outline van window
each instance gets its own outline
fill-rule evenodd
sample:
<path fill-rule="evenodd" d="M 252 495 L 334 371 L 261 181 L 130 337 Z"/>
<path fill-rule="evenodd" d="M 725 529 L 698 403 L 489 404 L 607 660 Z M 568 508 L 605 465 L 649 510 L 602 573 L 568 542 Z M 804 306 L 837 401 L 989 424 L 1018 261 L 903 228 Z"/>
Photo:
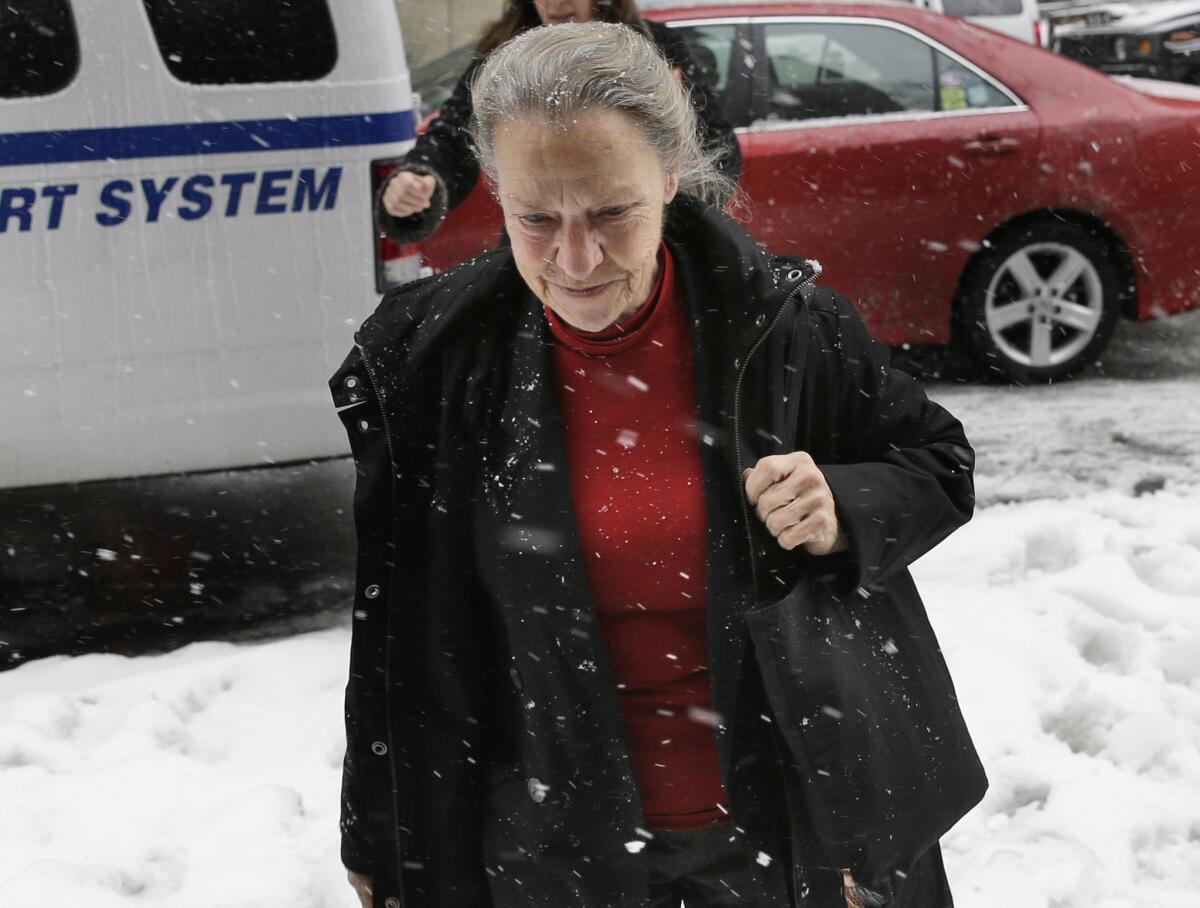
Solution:
<path fill-rule="evenodd" d="M 162 57 L 171 74 L 181 81 L 197 84 L 253 83 L 316 80 L 332 71 L 337 59 L 337 42 L 326 0 L 289 0 L 285 3 L 264 3 L 259 0 L 143 0 Z"/>
<path fill-rule="evenodd" d="M 0 0 L 0 98 L 26 97 L 51 94 L 65 88 L 73 79 L 79 68 L 79 46 L 74 21 L 68 0 Z"/>
<path fill-rule="evenodd" d="M 1021 15 L 1023 11 L 1022 0 L 943 0 L 943 9 L 946 14 L 961 17 L 988 16 L 1008 16 Z"/>

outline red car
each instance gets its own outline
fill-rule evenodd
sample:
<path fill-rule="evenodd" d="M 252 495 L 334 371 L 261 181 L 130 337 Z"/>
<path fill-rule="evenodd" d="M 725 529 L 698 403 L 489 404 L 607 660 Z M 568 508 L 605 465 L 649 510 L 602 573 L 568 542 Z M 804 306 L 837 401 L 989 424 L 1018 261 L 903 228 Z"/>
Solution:
<path fill-rule="evenodd" d="M 1112 78 L 1037 48 L 952 18 L 897 3 L 808 3 L 703 6 L 646 13 L 683 31 L 725 102 L 743 150 L 746 207 L 735 213 L 768 249 L 819 259 L 825 268 L 822 281 L 857 300 L 875 336 L 893 345 L 957 342 L 995 373 L 1026 382 L 1064 378 L 1098 357 L 1118 317 L 1154 318 L 1200 306 L 1200 89 Z M 483 182 L 421 249 L 429 266 L 442 269 L 496 243 L 502 226 L 499 211 Z"/>

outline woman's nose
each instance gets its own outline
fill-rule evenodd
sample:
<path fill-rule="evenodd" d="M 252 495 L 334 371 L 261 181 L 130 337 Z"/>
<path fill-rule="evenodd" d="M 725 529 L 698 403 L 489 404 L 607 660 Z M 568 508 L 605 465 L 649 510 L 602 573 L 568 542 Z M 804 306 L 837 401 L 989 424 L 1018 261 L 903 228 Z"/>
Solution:
<path fill-rule="evenodd" d="M 576 280 L 581 280 L 592 274 L 603 258 L 603 251 L 594 232 L 586 227 L 569 227 L 564 230 L 554 262 L 566 275 Z"/>

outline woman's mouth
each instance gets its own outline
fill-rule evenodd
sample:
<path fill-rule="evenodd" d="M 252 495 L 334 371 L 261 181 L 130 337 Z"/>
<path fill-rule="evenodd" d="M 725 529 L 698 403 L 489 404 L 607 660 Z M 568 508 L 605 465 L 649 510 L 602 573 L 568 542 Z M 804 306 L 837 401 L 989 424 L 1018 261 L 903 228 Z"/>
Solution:
<path fill-rule="evenodd" d="M 575 21 L 575 17 L 573 13 L 572 14 L 556 15 L 552 15 L 548 17 L 548 24 L 561 24 Z"/>
<path fill-rule="evenodd" d="M 599 295 L 607 289 L 611 282 L 606 282 L 585 288 L 572 288 L 561 285 L 555 285 L 567 296 L 573 298 L 584 299 L 594 297 Z"/>

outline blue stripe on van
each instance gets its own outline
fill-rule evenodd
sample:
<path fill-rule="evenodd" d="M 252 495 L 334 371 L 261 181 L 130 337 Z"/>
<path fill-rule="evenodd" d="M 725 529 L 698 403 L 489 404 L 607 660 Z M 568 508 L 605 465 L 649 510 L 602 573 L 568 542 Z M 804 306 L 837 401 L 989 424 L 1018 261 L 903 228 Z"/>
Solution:
<path fill-rule="evenodd" d="M 405 141 L 414 138 L 414 114 L 411 110 L 372 114 L 192 123 L 15 133 L 0 133 L 0 166 L 176 156 L 207 155 L 278 150 L 370 145 Z"/>

